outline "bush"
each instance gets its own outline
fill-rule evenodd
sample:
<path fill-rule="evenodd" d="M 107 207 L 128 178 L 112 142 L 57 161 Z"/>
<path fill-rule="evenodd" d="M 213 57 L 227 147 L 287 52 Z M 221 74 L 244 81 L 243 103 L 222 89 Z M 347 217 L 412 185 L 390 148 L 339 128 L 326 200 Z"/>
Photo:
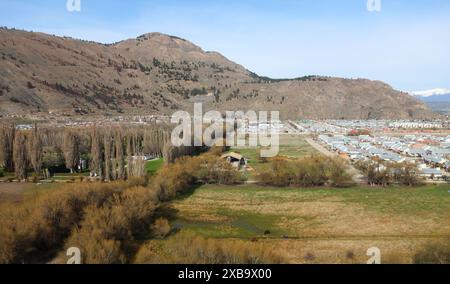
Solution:
<path fill-rule="evenodd" d="M 163 218 L 158 218 L 152 226 L 152 234 L 157 238 L 164 238 L 170 233 L 171 229 L 170 225 L 167 219 Z"/>
<path fill-rule="evenodd" d="M 206 239 L 202 237 L 187 233 L 183 233 L 161 244 L 162 247 L 157 248 L 154 244 L 149 243 L 141 247 L 136 256 L 135 263 L 142 264 L 279 264 L 285 262 L 283 258 L 275 253 L 273 250 L 269 249 L 262 244 L 236 240 L 230 240 L 226 241 L 213 239 Z"/>
<path fill-rule="evenodd" d="M 244 179 L 243 175 L 239 171 L 238 169 L 234 168 L 231 164 L 215 155 L 205 154 L 197 158 L 200 164 L 198 168 L 195 173 L 195 177 L 198 182 L 206 184 L 234 185 L 241 183 Z"/>
<path fill-rule="evenodd" d="M 265 185 L 278 186 L 282 187 L 283 186 L 289 186 L 294 184 L 295 175 L 293 165 L 294 167 L 294 163 L 287 160 L 283 158 L 273 158 L 272 161 L 271 170 L 260 174 L 259 177 L 259 183 Z"/>
<path fill-rule="evenodd" d="M 386 163 L 377 162 L 379 163 L 371 162 L 357 162 L 357 167 L 364 173 L 367 178 L 368 184 L 374 186 L 374 185 L 387 186 L 391 184 L 396 184 L 408 186 L 417 186 L 423 184 L 423 180 L 417 175 L 418 170 L 416 166 L 408 163 Z"/>
<path fill-rule="evenodd" d="M 153 178 L 150 184 L 159 194 L 160 200 L 165 201 L 169 200 L 181 193 L 192 188 L 196 183 L 217 184 L 237 184 L 242 182 L 243 178 L 240 172 L 232 167 L 230 164 L 220 159 L 220 154 L 223 149 L 219 147 L 215 147 L 209 152 L 196 157 L 184 157 L 177 159 L 175 163 L 169 164 L 160 169 L 157 174 Z"/>
<path fill-rule="evenodd" d="M 347 165 L 345 161 L 339 158 L 335 158 L 333 159 L 328 159 L 327 171 L 326 175 L 327 175 L 328 182 L 331 186 L 338 187 L 343 187 L 351 185 L 353 182 L 353 176 L 347 172 L 348 165 Z"/>
<path fill-rule="evenodd" d="M 90 207 L 85 212 L 86 216 L 85 220 L 81 223 L 81 227 L 74 230 L 70 238 L 66 243 L 66 248 L 72 247 L 76 247 L 80 249 L 82 258 L 82 263 L 87 264 L 118 264 L 125 263 L 126 260 L 122 252 L 121 242 L 115 239 L 124 239 L 131 238 L 130 232 L 125 228 L 120 227 L 126 222 L 124 217 L 119 214 L 118 210 L 110 210 L 105 207 L 100 208 Z"/>
<path fill-rule="evenodd" d="M 126 256 L 130 253 L 127 248 L 127 242 L 136 239 L 142 234 L 146 234 L 153 219 L 153 215 L 158 203 L 157 196 L 153 190 L 141 187 L 126 189 L 122 194 L 116 194 L 110 201 L 105 203 L 102 207 L 90 206 L 85 210 L 85 217 L 79 228 L 75 230 L 69 239 L 66 243 L 66 248 L 73 247 L 78 247 L 84 256 L 82 261 L 86 264 L 97 264 L 126 263 L 128 261 Z M 108 255 L 108 249 L 112 251 Z M 101 249 L 99 251 L 95 250 L 97 248 Z"/>
<path fill-rule="evenodd" d="M 88 264 L 122 264 L 126 263 L 126 257 L 122 254 L 121 243 L 118 241 L 105 239 L 101 237 L 97 234 L 90 235 L 86 235 L 89 231 L 85 230 L 75 231 L 72 236 L 70 242 L 75 245 L 72 246 L 79 248 L 81 252 L 81 263 Z M 65 259 L 61 257 L 60 260 Z M 88 239 L 91 241 L 86 241 Z"/>
<path fill-rule="evenodd" d="M 5 175 L 4 169 L 2 168 L 0 168 L 0 177 L 4 177 Z"/>
<path fill-rule="evenodd" d="M 196 166 L 188 163 L 185 161 L 189 158 L 183 158 L 178 160 L 175 164 L 171 164 L 167 165 L 160 169 L 158 173 L 152 181 L 151 186 L 153 188 L 158 192 L 159 198 L 160 200 L 165 201 L 172 199 L 180 193 L 191 188 L 195 182 L 195 178 L 191 169 Z"/>
<path fill-rule="evenodd" d="M 413 261 L 416 264 L 450 264 L 450 239 L 445 242 L 441 243 L 428 244 L 422 249 L 414 256 Z"/>
<path fill-rule="evenodd" d="M 0 263 L 27 263 L 46 260 L 42 258 L 50 257 L 48 252 L 52 252 L 63 246 L 63 242 L 70 234 L 74 226 L 80 223 L 83 217 L 85 207 L 95 208 L 100 207 L 116 193 L 121 190 L 127 187 L 127 183 L 121 182 L 122 183 L 100 184 L 81 184 L 65 185 L 59 190 L 43 194 L 35 199 L 30 200 L 18 205 L 17 204 L 5 205 L 0 209 Z"/>
<path fill-rule="evenodd" d="M 259 175 L 259 183 L 265 185 L 284 187 L 289 186 L 314 187 L 328 185 L 338 187 L 347 186 L 352 184 L 352 176 L 346 172 L 347 165 L 341 158 L 330 158 L 319 156 L 311 156 L 292 161 L 284 158 L 276 158 L 272 159 L 272 166 L 270 170 Z"/>

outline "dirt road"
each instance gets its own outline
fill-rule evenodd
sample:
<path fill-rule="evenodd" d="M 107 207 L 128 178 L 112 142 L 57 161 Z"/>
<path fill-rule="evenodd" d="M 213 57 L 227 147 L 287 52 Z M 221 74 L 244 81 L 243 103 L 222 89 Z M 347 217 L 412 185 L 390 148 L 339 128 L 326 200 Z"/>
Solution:
<path fill-rule="evenodd" d="M 337 155 L 336 154 L 323 147 L 323 146 L 318 143 L 311 138 L 306 138 L 305 140 L 313 147 L 322 154 L 328 157 L 332 157 Z"/>

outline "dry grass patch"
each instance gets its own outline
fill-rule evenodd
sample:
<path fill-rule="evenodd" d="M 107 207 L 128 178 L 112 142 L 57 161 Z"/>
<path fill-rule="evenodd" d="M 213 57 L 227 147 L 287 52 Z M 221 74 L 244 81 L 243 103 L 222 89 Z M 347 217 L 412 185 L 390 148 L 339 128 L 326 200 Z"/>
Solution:
<path fill-rule="evenodd" d="M 141 247 L 135 258 L 135 263 L 144 264 L 273 264 L 286 263 L 286 259 L 276 252 L 273 246 L 238 240 L 225 240 L 209 239 L 193 234 L 180 234 L 172 238 L 163 242 L 149 242 Z"/>
<path fill-rule="evenodd" d="M 385 261 L 391 263 L 411 263 L 414 255 L 424 244 L 450 236 L 450 195 L 444 187 L 404 188 L 390 188 L 386 189 L 370 188 L 328 189 L 284 189 L 246 185 L 237 187 L 221 186 L 202 186 L 194 194 L 171 202 L 172 206 L 177 209 L 183 221 L 178 223 L 182 231 L 193 231 L 204 236 L 223 239 L 236 238 L 247 240 L 256 237 L 263 243 L 270 243 L 285 254 L 289 261 L 297 263 L 365 263 L 368 258 L 365 253 L 370 246 L 381 246 Z M 262 235 L 265 230 L 270 231 L 270 235 Z"/>
<path fill-rule="evenodd" d="M 432 240 L 424 238 L 422 239 L 400 239 L 396 240 L 390 239 L 375 239 L 366 238 L 362 239 L 326 239 L 304 240 L 267 240 L 266 242 L 277 247 L 277 251 L 281 254 L 286 256 L 292 263 L 305 264 L 366 264 L 370 257 L 366 255 L 367 250 L 372 247 L 378 247 L 381 252 L 381 262 L 385 264 L 408 264 L 413 263 L 414 257 L 421 248 L 423 246 Z"/>

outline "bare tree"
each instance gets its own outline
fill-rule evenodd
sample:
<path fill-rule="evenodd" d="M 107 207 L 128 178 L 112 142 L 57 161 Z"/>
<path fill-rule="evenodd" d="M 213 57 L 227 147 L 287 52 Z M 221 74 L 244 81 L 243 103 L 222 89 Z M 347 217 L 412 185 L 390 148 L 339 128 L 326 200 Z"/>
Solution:
<path fill-rule="evenodd" d="M 110 181 L 112 177 L 112 154 L 113 150 L 112 139 L 111 135 L 109 133 L 104 136 L 104 177 L 106 181 Z"/>
<path fill-rule="evenodd" d="M 127 178 L 129 178 L 132 176 L 133 158 L 134 155 L 133 150 L 133 139 L 131 135 L 128 135 L 126 138 L 127 142 L 126 146 L 127 164 Z"/>
<path fill-rule="evenodd" d="M 115 134 L 115 165 L 116 163 L 115 167 L 117 170 L 116 178 L 119 179 L 125 179 L 125 170 L 124 149 L 122 133 L 119 129 Z"/>
<path fill-rule="evenodd" d="M 95 127 L 91 133 L 91 161 L 90 165 L 91 171 L 95 172 L 102 180 L 103 176 L 103 151 L 101 135 Z"/>
<path fill-rule="evenodd" d="M 21 132 L 17 132 L 14 140 L 13 151 L 13 156 L 15 173 L 18 179 L 22 180 L 26 180 L 27 176 L 28 161 L 27 156 L 27 138 L 25 134 Z"/>
<path fill-rule="evenodd" d="M 79 146 L 79 138 L 76 134 L 71 131 L 67 131 L 64 135 L 63 144 L 63 152 L 65 160 L 66 168 L 68 168 L 72 174 L 75 172 L 78 165 L 80 159 Z"/>
<path fill-rule="evenodd" d="M 28 144 L 29 160 L 34 170 L 36 176 L 40 174 L 42 168 L 43 156 L 43 149 L 41 136 L 39 132 L 38 131 L 37 124 L 35 124 L 32 133 L 29 138 L 28 140 Z"/>
<path fill-rule="evenodd" d="M 12 172 L 14 171 L 13 156 L 13 148 L 15 133 L 15 125 L 10 123 L 4 123 L 0 125 L 0 166 L 4 167 L 7 171 Z"/>

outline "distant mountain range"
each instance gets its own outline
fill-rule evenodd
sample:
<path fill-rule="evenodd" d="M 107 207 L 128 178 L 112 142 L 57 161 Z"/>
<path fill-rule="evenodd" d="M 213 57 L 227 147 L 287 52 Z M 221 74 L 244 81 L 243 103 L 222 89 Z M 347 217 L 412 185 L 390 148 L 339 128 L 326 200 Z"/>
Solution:
<path fill-rule="evenodd" d="M 425 91 L 411 92 L 412 95 L 417 97 L 423 101 L 426 102 L 450 102 L 450 89 L 438 88 L 434 89 Z"/>
<path fill-rule="evenodd" d="M 306 76 L 293 79 L 274 79 L 260 76 L 233 62 L 217 52 L 208 52 L 184 39 L 159 33 L 151 33 L 109 45 L 38 33 L 1 28 L 0 33 L 0 114 L 23 114 L 102 115 L 171 114 L 177 110 L 193 111 L 193 102 L 203 102 L 205 111 L 212 109 L 221 111 L 278 110 L 282 119 L 400 119 L 431 118 L 437 116 L 422 102 L 404 92 L 397 91 L 383 82 L 364 79 L 348 79 L 318 76 Z"/>
<path fill-rule="evenodd" d="M 410 94 L 416 97 L 425 103 L 435 112 L 446 115 L 450 115 L 450 90 L 443 88 L 438 88 L 425 91 L 411 92 Z"/>

